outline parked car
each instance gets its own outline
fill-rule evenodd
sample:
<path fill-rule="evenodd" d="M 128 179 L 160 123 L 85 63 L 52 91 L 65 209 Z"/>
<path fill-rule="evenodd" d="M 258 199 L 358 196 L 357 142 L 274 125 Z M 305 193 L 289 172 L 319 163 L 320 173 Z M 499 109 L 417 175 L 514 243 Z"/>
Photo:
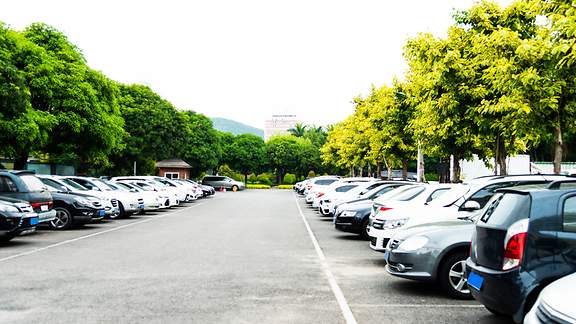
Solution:
<path fill-rule="evenodd" d="M 369 222 L 369 217 L 372 211 L 373 199 L 377 198 L 386 193 L 406 184 L 395 183 L 390 184 L 384 184 L 367 192 L 359 198 L 343 204 L 340 204 L 336 207 L 333 220 L 335 228 L 342 231 L 359 234 L 365 239 L 369 238 L 368 232 Z"/>
<path fill-rule="evenodd" d="M 161 191 L 169 196 L 169 207 L 178 206 L 182 200 L 182 199 L 186 199 L 187 191 L 170 183 L 166 181 L 162 181 L 162 179 L 168 180 L 169 179 L 155 176 L 124 176 L 122 177 L 115 177 L 110 180 L 115 181 L 120 181 L 125 180 L 133 182 L 138 181 L 139 184 L 145 183 L 154 187 L 154 190 Z"/>
<path fill-rule="evenodd" d="M 321 176 L 311 179 L 311 180 L 306 187 L 304 191 L 305 196 L 305 200 L 307 204 L 312 204 L 313 200 L 316 196 L 316 193 L 323 189 L 327 188 L 329 186 L 340 179 L 339 177 L 335 176 Z"/>
<path fill-rule="evenodd" d="M 26 201 L 4 197 L 0 197 L 0 242 L 7 242 L 19 235 L 34 231 L 39 221 L 37 213 L 35 213 L 31 204 Z"/>
<path fill-rule="evenodd" d="M 132 183 L 124 182 L 120 182 L 106 181 L 108 185 L 121 187 L 127 190 L 140 193 L 142 197 L 144 202 L 144 206 L 143 210 L 144 212 L 149 211 L 153 211 L 161 208 L 164 200 L 162 198 L 158 193 L 152 190 L 147 190 Z"/>
<path fill-rule="evenodd" d="M 471 243 L 471 253 L 466 264 L 467 280 L 474 298 L 481 303 L 492 313 L 509 316 L 517 323 L 523 322 L 524 316 L 532 306 L 541 290 L 549 283 L 576 271 L 576 189 L 542 189 L 536 190 L 507 188 L 500 190 L 490 202 L 476 224 Z M 552 183 L 549 188 L 558 188 L 557 183 Z"/>
<path fill-rule="evenodd" d="M 568 177 L 555 175 L 522 175 L 518 176 L 489 176 L 474 179 L 466 183 L 457 185 L 448 192 L 437 199 L 429 202 L 412 206 L 374 206 L 374 215 L 371 219 L 373 224 L 370 229 L 371 243 L 370 247 L 377 251 L 384 252 L 390 237 L 400 229 L 421 224 L 470 217 L 485 206 L 497 189 L 523 185 L 548 183 L 552 181 L 569 179 Z"/>
<path fill-rule="evenodd" d="M 53 209 L 53 203 L 52 196 L 43 183 L 35 175 L 35 171 L 0 171 L 0 196 L 23 200 L 29 202 L 38 216 L 40 223 L 48 223 L 56 217 L 56 213 Z"/>
<path fill-rule="evenodd" d="M 576 272 L 555 281 L 542 290 L 536 302 L 530 311 L 526 316 L 524 320 L 524 324 L 536 324 L 559 323 L 576 323 L 576 307 L 574 307 L 574 300 L 576 300 Z"/>
<path fill-rule="evenodd" d="M 48 190 L 52 193 L 56 218 L 49 222 L 50 227 L 57 230 L 64 230 L 74 226 L 80 226 L 92 222 L 101 220 L 105 215 L 105 210 L 100 198 L 86 194 L 71 191 L 65 187 L 55 187 L 47 185 Z"/>
<path fill-rule="evenodd" d="M 175 195 L 169 191 L 165 186 L 157 182 L 149 180 L 127 178 L 129 179 L 117 178 L 113 181 L 121 183 L 127 183 L 138 187 L 144 190 L 154 192 L 158 194 L 160 204 L 160 208 L 169 208 L 173 206 L 178 206 L 177 201 Z"/>
<path fill-rule="evenodd" d="M 202 180 L 202 185 L 208 185 L 216 189 L 220 189 L 223 188 L 227 190 L 237 191 L 238 190 L 244 190 L 245 188 L 244 183 L 237 181 L 225 176 L 205 176 Z"/>
<path fill-rule="evenodd" d="M 38 175 L 38 178 L 46 185 L 51 186 L 55 188 L 60 188 L 63 190 L 94 196 L 100 198 L 102 204 L 105 211 L 105 217 L 111 218 L 115 218 L 119 214 L 118 203 L 117 199 L 108 197 L 109 196 L 105 195 L 100 191 L 93 191 L 71 180 L 65 178 L 61 176 L 51 175 Z"/>
<path fill-rule="evenodd" d="M 117 199 L 119 212 L 118 214 L 111 215 L 111 218 L 125 218 L 140 211 L 143 206 L 143 199 L 138 197 L 136 194 L 129 192 L 115 191 L 100 179 L 88 177 L 68 176 L 65 178 L 73 181 L 93 191 L 99 192 L 103 195 L 111 199 Z"/>
<path fill-rule="evenodd" d="M 399 219 L 387 216 L 391 213 L 397 213 L 399 210 L 401 215 L 410 214 L 410 212 L 428 204 L 448 193 L 456 185 L 452 184 L 433 184 L 429 185 L 421 184 L 417 184 L 410 186 L 403 186 L 389 193 L 392 197 L 388 195 L 384 195 L 374 200 L 368 231 L 370 238 L 370 246 L 374 251 L 384 252 L 387 244 L 391 236 L 396 232 L 407 222 L 407 218 Z M 382 219 L 381 213 L 386 213 L 386 217 Z"/>

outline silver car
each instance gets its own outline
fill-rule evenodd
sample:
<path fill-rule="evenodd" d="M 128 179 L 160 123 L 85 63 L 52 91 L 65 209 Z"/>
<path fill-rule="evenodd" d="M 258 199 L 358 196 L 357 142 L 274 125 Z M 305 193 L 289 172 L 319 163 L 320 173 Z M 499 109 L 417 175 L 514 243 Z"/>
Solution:
<path fill-rule="evenodd" d="M 439 282 L 444 290 L 453 297 L 461 299 L 472 299 L 465 277 L 465 261 L 469 255 L 470 243 L 475 227 L 473 220 L 464 219 L 451 221 L 424 224 L 405 229 L 399 232 L 390 239 L 385 253 L 386 267 L 387 272 L 395 276 L 414 280 Z"/>
<path fill-rule="evenodd" d="M 576 323 L 576 309 L 574 306 L 574 301 L 576 298 L 576 274 L 572 274 L 555 281 L 542 290 L 538 299 L 530 311 L 526 316 L 524 320 L 524 324 L 564 323 Z"/>

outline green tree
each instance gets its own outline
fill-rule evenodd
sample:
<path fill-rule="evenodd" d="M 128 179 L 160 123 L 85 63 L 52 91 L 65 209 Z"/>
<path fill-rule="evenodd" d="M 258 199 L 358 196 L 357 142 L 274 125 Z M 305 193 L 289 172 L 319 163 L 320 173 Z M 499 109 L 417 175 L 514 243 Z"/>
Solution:
<path fill-rule="evenodd" d="M 302 124 L 303 123 L 298 123 L 292 128 L 288 129 L 288 132 L 293 135 L 297 137 L 303 137 L 308 127 Z"/>
<path fill-rule="evenodd" d="M 262 138 L 252 134 L 243 134 L 235 137 L 233 143 L 230 147 L 229 155 L 231 159 L 231 163 L 230 166 L 244 175 L 244 182 L 247 183 L 247 178 L 250 173 L 257 173 L 261 171 L 266 164 L 266 147 Z"/>

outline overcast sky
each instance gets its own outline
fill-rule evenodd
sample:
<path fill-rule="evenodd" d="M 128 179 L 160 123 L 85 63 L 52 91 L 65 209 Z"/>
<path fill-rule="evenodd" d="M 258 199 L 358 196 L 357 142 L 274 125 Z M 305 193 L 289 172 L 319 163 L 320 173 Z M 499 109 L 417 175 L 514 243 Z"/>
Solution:
<path fill-rule="evenodd" d="M 212 117 L 226 117 L 263 129 L 265 118 L 276 113 L 293 113 L 303 122 L 325 125 L 340 121 L 353 112 L 352 97 L 368 94 L 371 85 L 390 84 L 394 76 L 402 76 L 406 66 L 402 57 L 402 48 L 406 39 L 420 32 L 431 32 L 441 37 L 451 23 L 452 10 L 469 8 L 473 0 L 367 0 L 345 1 L 289 0 L 132 1 L 73 1 L 19 0 L 3 2 L 0 12 L 0 20 L 19 31 L 33 22 L 45 22 L 65 33 L 83 52 L 90 66 L 121 82 L 146 84 L 180 109 L 190 109 Z"/>

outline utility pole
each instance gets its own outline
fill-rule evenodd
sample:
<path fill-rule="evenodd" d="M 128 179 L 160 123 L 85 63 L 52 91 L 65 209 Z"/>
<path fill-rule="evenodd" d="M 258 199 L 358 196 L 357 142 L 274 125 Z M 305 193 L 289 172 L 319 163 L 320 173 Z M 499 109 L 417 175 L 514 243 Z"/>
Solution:
<path fill-rule="evenodd" d="M 134 161 L 133 168 L 133 174 L 134 176 L 138 175 L 135 173 L 137 173 L 136 169 L 137 167 L 137 163 L 138 162 Z"/>
<path fill-rule="evenodd" d="M 418 139 L 418 144 L 417 163 L 417 182 L 424 182 L 425 180 L 424 178 L 425 168 L 422 150 L 421 149 L 421 145 L 419 140 Z"/>

